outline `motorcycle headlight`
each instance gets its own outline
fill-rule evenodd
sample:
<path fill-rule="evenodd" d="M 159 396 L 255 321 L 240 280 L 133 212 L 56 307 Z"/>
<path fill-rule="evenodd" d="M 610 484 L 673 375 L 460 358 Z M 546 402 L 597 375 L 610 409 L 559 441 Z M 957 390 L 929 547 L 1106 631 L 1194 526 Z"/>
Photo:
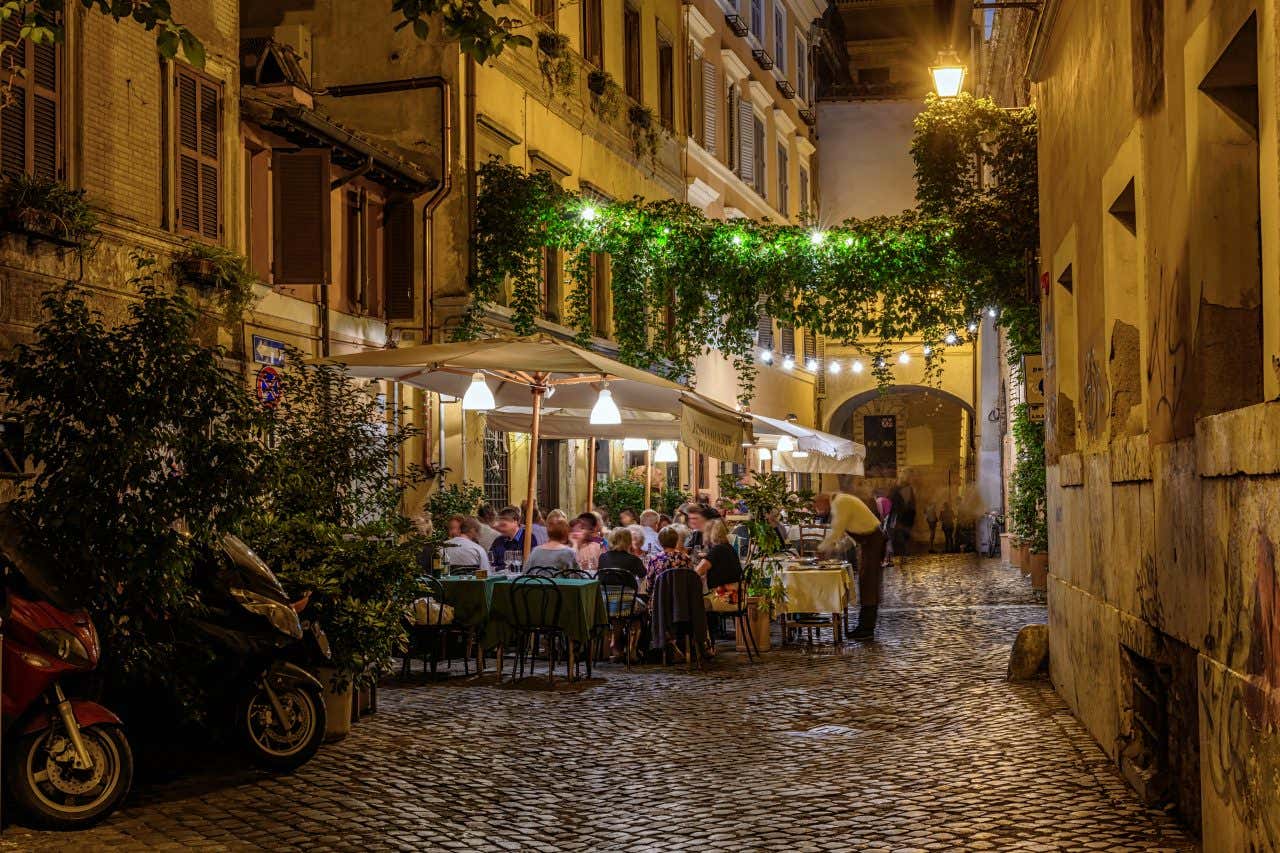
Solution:
<path fill-rule="evenodd" d="M 92 662 L 86 648 L 79 638 L 69 631 L 56 628 L 41 630 L 37 635 L 37 640 L 46 652 L 63 661 L 78 667 L 92 667 Z"/>
<path fill-rule="evenodd" d="M 233 589 L 230 593 L 245 610 L 255 615 L 264 617 L 280 632 L 296 640 L 302 638 L 303 634 L 298 616 L 289 606 L 247 590 Z"/>

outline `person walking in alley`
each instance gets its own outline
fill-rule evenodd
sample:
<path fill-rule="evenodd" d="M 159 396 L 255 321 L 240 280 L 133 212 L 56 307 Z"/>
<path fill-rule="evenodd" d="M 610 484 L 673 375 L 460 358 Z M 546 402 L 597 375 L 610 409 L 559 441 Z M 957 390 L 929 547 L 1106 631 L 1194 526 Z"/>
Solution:
<path fill-rule="evenodd" d="M 930 502 L 927 507 L 925 513 L 925 519 L 930 531 L 929 548 L 929 553 L 935 553 L 935 540 L 939 518 L 935 502 Z"/>
<path fill-rule="evenodd" d="M 955 545 L 955 513 L 949 501 L 943 503 L 939 518 L 942 526 L 945 543 L 944 551 L 950 553 L 954 551 Z"/>
<path fill-rule="evenodd" d="M 880 527 L 880 522 L 867 504 L 852 495 L 837 493 L 831 497 L 831 527 L 819 548 L 821 553 L 832 554 L 843 552 L 846 536 L 853 539 L 861 548 L 860 562 L 861 568 L 858 575 L 859 609 L 858 624 L 849 636 L 856 640 L 868 640 L 873 638 L 877 620 L 883 577 L 882 565 L 886 548 L 886 538 Z"/>

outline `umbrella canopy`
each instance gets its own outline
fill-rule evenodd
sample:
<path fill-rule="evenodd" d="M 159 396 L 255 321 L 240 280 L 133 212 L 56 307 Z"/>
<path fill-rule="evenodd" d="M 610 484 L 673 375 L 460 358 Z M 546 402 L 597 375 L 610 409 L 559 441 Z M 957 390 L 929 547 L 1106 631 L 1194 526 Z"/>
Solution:
<path fill-rule="evenodd" d="M 864 465 L 865 453 L 861 445 L 855 445 L 862 452 L 839 459 L 819 453 L 811 452 L 806 456 L 797 457 L 791 452 L 782 452 L 774 451 L 772 455 L 772 468 L 776 471 L 792 473 L 864 475 L 865 471 Z"/>
<path fill-rule="evenodd" d="M 661 420 L 676 422 L 681 439 L 701 452 L 720 458 L 737 459 L 750 432 L 730 411 L 697 397 L 683 386 L 544 333 L 528 336 L 503 336 L 483 340 L 366 351 L 331 357 L 319 361 L 345 365 L 352 377 L 398 381 L 430 391 L 459 398 L 464 396 L 476 373 L 482 374 L 494 397 L 496 422 L 517 417 L 519 426 L 508 420 L 509 428 L 529 432 L 536 444 L 544 421 L 566 412 L 558 429 L 575 431 L 572 437 L 602 436 L 605 425 L 590 425 L 590 412 L 601 390 L 607 387 L 627 423 Z M 537 453 L 530 453 L 526 529 L 531 521 L 537 475 Z M 524 537 L 526 556 L 532 538 Z"/>
<path fill-rule="evenodd" d="M 797 424 L 753 414 L 753 428 L 757 443 L 772 449 L 772 466 L 774 470 L 788 472 L 862 475 L 864 470 L 865 447 L 848 439 Z M 793 452 L 781 452 L 776 449 L 782 436 L 789 436 L 794 442 L 796 449 L 808 453 L 797 457 Z"/>

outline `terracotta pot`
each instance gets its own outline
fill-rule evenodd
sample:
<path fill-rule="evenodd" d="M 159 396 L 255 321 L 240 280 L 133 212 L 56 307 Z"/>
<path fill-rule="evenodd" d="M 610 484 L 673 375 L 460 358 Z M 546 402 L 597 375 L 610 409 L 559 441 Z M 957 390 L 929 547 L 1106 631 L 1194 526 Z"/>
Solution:
<path fill-rule="evenodd" d="M 1000 551 L 1002 564 L 1007 565 L 1013 565 L 1014 555 L 1014 537 L 1008 533 L 1002 533 L 1000 536 Z"/>
<path fill-rule="evenodd" d="M 760 606 L 760 598 L 749 598 L 748 603 L 748 618 L 752 635 L 755 642 L 755 650 L 763 652 L 771 648 L 771 637 L 770 630 L 771 624 L 769 608 Z M 735 642 L 737 651 L 746 652 L 746 639 L 745 632 L 738 632 Z"/>
<path fill-rule="evenodd" d="M 1022 568 L 1022 550 L 1015 537 L 1010 534 L 1004 534 L 1009 536 L 1009 564 L 1014 567 L 1018 568 Z M 1002 550 L 1004 546 L 1004 535 L 1002 535 Z"/>
<path fill-rule="evenodd" d="M 326 728 L 325 741 L 330 742 L 343 739 L 350 733 L 352 718 L 352 683 L 347 681 L 344 690 L 334 690 L 335 669 L 329 668 L 319 668 L 315 674 L 325 688 Z"/>
<path fill-rule="evenodd" d="M 1047 590 L 1048 554 L 1044 552 L 1035 552 L 1030 555 L 1030 564 L 1029 571 L 1032 587 L 1038 590 Z"/>
<path fill-rule="evenodd" d="M 1018 553 L 1018 566 L 1024 575 L 1030 574 L 1031 558 L 1031 550 L 1029 545 L 1024 544 L 1019 546 Z"/>

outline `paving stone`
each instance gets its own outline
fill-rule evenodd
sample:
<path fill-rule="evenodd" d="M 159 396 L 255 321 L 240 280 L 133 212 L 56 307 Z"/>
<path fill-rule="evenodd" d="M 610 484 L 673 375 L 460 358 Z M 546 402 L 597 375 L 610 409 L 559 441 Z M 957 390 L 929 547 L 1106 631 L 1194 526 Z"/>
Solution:
<path fill-rule="evenodd" d="M 1197 849 L 1166 814 L 1145 809 L 1046 681 L 1005 682 L 1010 648 L 1021 626 L 1047 621 L 1044 603 L 1018 571 L 964 556 L 927 556 L 888 572 L 877 640 L 822 655 L 774 649 L 753 665 L 724 645 L 708 672 L 690 674 L 683 668 L 600 666 L 589 683 L 548 690 L 543 679 L 514 687 L 490 678 L 386 684 L 379 694 L 379 710 L 293 775 L 276 777 L 246 768 L 208 771 L 162 785 L 139 785 L 122 811 L 94 829 L 68 836 L 10 825 L 0 839 L 0 849 L 77 851 L 183 849 L 286 850 L 597 851 L 697 851 L 1086 850 L 1187 851 Z"/>

